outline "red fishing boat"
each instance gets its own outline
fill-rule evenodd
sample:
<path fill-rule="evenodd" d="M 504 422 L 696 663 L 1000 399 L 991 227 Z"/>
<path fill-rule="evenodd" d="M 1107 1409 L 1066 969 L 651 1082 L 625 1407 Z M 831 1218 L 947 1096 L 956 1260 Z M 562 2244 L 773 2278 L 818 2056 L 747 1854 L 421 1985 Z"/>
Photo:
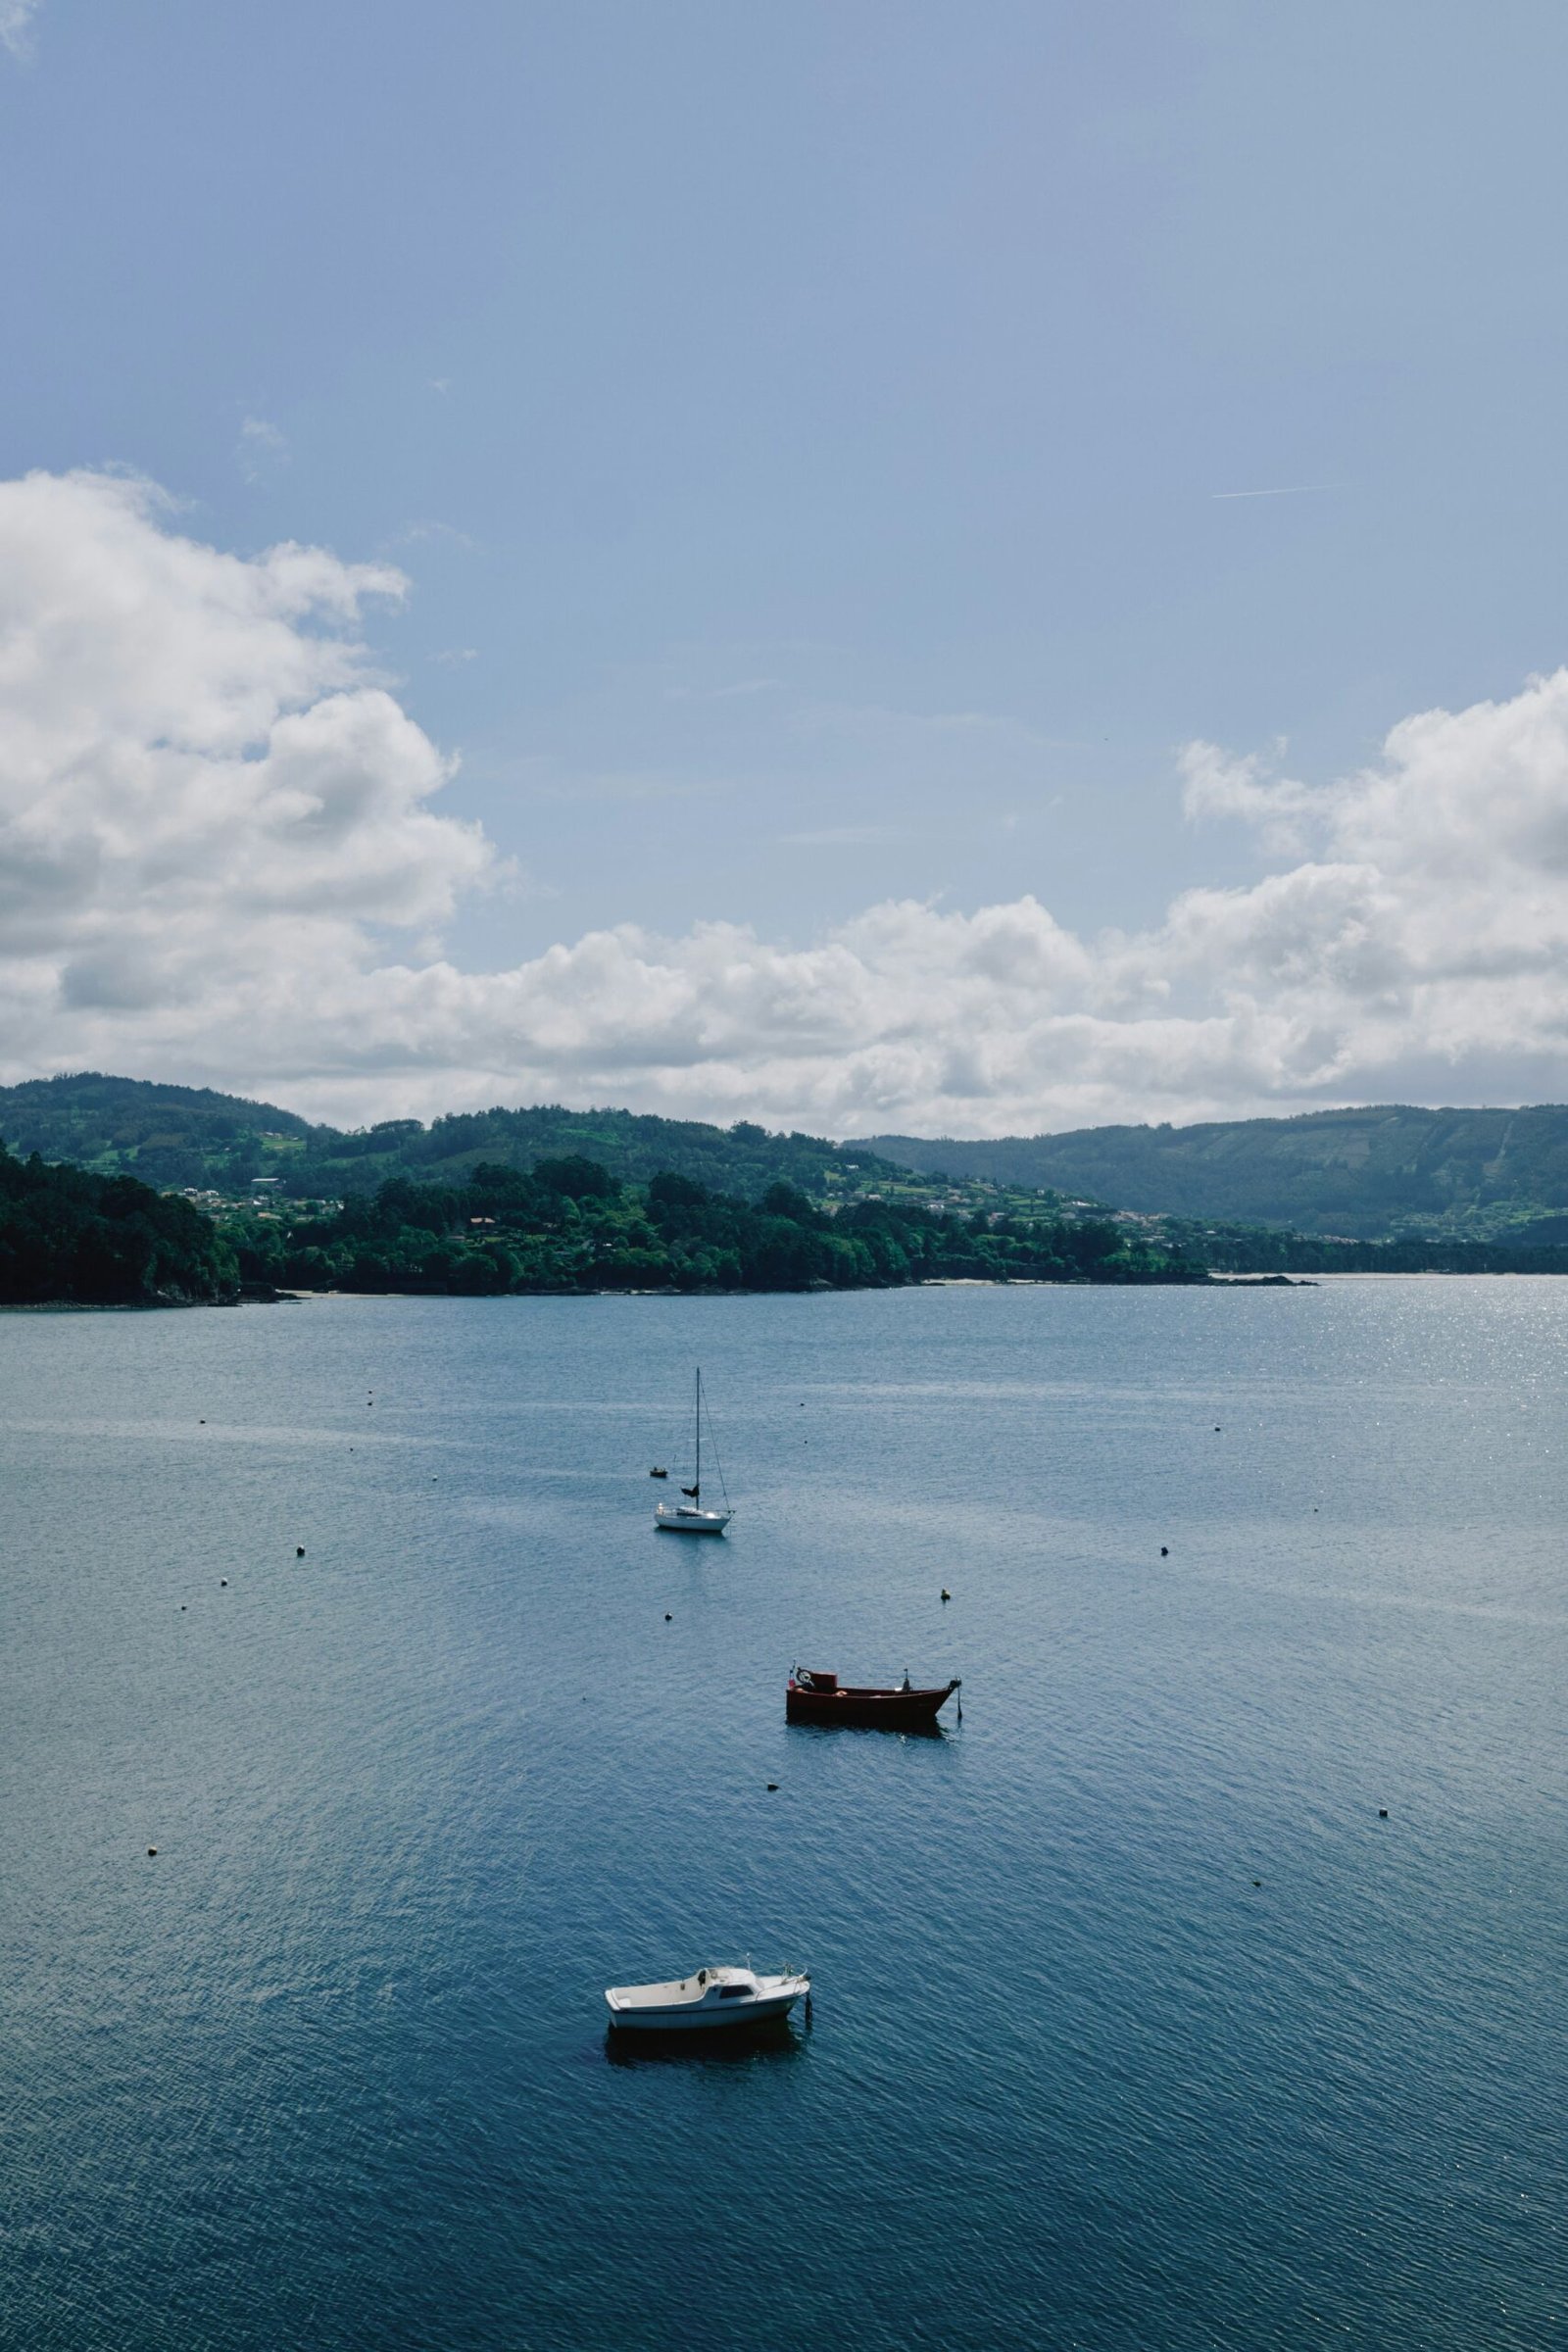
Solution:
<path fill-rule="evenodd" d="M 904 1732 L 929 1732 L 939 1729 L 938 1712 L 961 1687 L 957 1678 L 941 1687 L 913 1688 L 906 1672 L 902 1687 L 862 1687 L 842 1685 L 835 1673 L 793 1668 L 786 1687 L 786 1719 L 793 1723 L 882 1728 Z"/>

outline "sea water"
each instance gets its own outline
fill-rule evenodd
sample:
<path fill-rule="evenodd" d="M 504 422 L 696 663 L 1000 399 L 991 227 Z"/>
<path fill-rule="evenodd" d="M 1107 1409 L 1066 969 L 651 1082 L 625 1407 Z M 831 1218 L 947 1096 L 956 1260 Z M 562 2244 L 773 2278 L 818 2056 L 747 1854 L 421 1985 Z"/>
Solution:
<path fill-rule="evenodd" d="M 0 2341 L 23 2352 L 517 2352 L 949 2345 L 1170 2352 L 1332 2346 L 1541 2352 L 1568 2334 L 1563 2166 L 1568 2088 L 1564 1672 L 1568 1659 L 1568 1283 L 1445 1280 L 1195 1292 L 964 1288 L 805 1298 L 315 1301 L 234 1311 L 0 1318 Z M 813 2014 L 773 2047 L 646 2053 L 607 2038 L 603 1987 L 742 1958 L 812 1971 Z M 782 1687 L 794 1661 L 860 1680 L 963 1681 L 940 1740 L 786 1728 Z M 701 1362 L 734 1526 L 721 1544 L 655 1534 L 652 1505 L 689 1472 L 691 1377 Z"/>

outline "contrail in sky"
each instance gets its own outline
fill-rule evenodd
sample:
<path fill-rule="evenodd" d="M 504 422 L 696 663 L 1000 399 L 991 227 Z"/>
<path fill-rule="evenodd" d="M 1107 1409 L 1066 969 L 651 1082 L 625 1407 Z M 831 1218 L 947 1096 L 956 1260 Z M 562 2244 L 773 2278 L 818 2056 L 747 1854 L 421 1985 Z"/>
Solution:
<path fill-rule="evenodd" d="M 1251 489 L 1209 494 L 1216 500 L 1232 500 L 1304 495 L 1334 487 L 1334 485 L 1298 485 L 1275 488 Z"/>

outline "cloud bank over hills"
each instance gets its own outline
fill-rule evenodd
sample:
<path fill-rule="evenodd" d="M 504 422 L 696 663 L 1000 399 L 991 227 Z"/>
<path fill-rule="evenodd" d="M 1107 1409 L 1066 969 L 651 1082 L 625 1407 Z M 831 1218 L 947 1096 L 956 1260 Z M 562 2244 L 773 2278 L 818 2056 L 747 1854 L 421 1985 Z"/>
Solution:
<path fill-rule="evenodd" d="M 469 894 L 500 879 L 501 862 L 480 829 L 439 806 L 455 770 L 376 673 L 356 633 L 368 604 L 406 592 L 402 574 L 291 544 L 244 559 L 192 540 L 156 488 L 128 477 L 34 474 L 0 486 L 0 1062 L 6 1079 L 84 1066 L 237 1088 L 343 1121 L 516 1101 L 612 1102 L 682 1116 L 742 1117 L 825 1131 L 999 1134 L 1122 1119 L 1198 1119 L 1357 1101 L 1543 1099 L 1568 1089 L 1568 669 L 1528 683 L 1511 701 L 1410 715 L 1392 730 L 1375 765 L 1322 786 L 1291 780 L 1266 760 L 1191 745 L 1180 760 L 1188 815 L 1252 827 L 1266 870 L 1249 887 L 1183 891 L 1153 929 L 1076 937 L 1031 895 L 965 913 L 914 902 L 885 902 L 803 947 L 775 945 L 739 924 L 701 921 L 675 937 L 628 926 L 591 933 L 496 973 L 466 970 L 443 950 L 443 933 Z"/>

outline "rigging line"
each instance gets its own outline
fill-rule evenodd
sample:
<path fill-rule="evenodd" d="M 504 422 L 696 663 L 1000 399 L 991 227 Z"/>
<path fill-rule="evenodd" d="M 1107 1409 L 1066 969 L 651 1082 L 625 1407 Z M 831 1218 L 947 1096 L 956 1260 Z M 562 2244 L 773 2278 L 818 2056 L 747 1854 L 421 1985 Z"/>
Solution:
<path fill-rule="evenodd" d="M 720 1486 L 726 1507 L 730 1507 L 728 1494 L 720 1461 L 717 1451 L 710 1412 L 708 1407 L 705 1392 L 702 1402 L 703 1410 L 708 1422 L 710 1445 L 715 1467 L 718 1471 Z"/>

